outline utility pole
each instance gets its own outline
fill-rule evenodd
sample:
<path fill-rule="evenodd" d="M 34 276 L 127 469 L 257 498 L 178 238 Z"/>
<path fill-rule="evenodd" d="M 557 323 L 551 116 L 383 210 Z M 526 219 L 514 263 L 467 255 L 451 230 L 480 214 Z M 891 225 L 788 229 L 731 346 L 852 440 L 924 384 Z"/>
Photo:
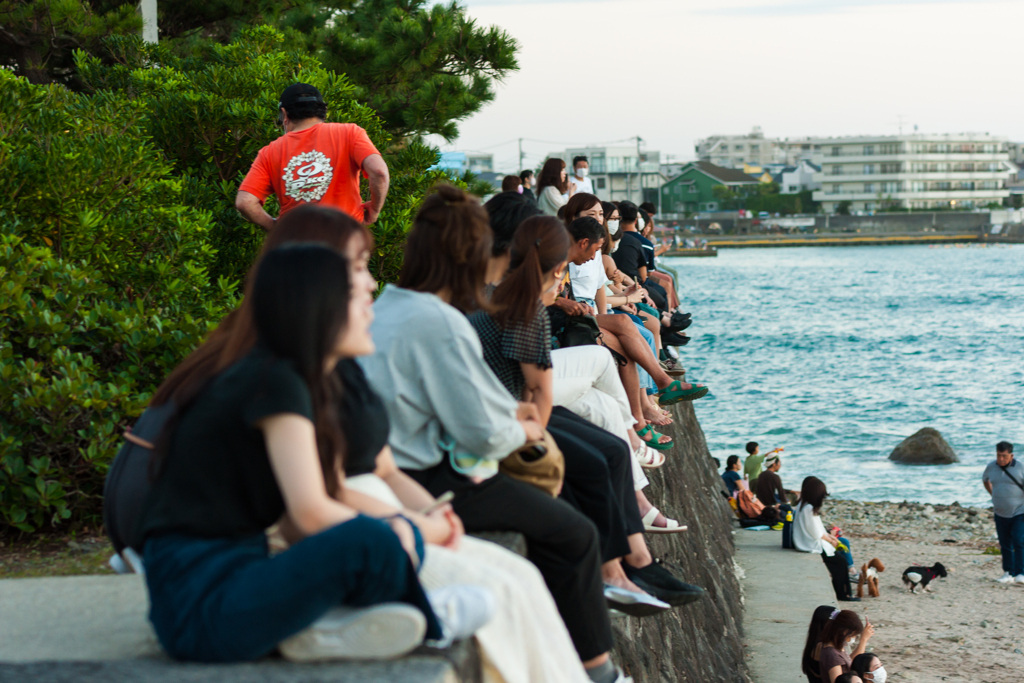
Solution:
<path fill-rule="evenodd" d="M 637 204 L 643 203 L 643 175 L 641 167 L 641 145 L 642 139 L 640 136 L 636 136 L 637 150 L 638 183 L 640 199 Z"/>
<path fill-rule="evenodd" d="M 519 172 L 522 172 L 524 169 L 523 165 L 524 159 L 523 149 L 522 146 L 523 138 L 518 138 L 519 160 Z"/>
<path fill-rule="evenodd" d="M 143 42 L 150 44 L 156 44 L 158 41 L 158 29 L 157 0 L 140 0 L 137 13 L 141 14 L 143 20 L 142 37 Z"/>

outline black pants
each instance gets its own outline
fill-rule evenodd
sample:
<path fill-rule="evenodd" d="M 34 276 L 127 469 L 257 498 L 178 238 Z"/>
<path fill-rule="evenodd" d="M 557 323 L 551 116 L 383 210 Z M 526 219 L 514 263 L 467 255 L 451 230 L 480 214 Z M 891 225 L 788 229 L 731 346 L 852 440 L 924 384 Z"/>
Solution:
<path fill-rule="evenodd" d="M 527 544 L 527 557 L 539 569 L 553 597 L 581 660 L 586 661 L 612 650 L 612 637 L 610 619 L 603 593 L 599 536 L 594 524 L 565 501 L 554 498 L 537 488 L 500 474 L 477 484 L 453 470 L 446 458 L 441 464 L 424 471 L 404 470 L 436 497 L 449 490 L 456 494 L 452 504 L 468 532 L 485 531 L 514 531 L 524 534 Z"/>
<path fill-rule="evenodd" d="M 669 308 L 667 291 L 659 284 L 655 280 L 648 278 L 643 284 L 655 306 L 662 312 L 667 312 Z"/>
<path fill-rule="evenodd" d="M 566 466 L 565 484 L 561 497 L 586 515 L 595 523 L 601 536 L 602 557 L 605 562 L 624 556 L 630 552 L 627 535 L 645 532 L 634 490 L 630 458 L 632 454 L 626 443 L 612 434 L 563 407 L 553 407 L 548 429 L 565 456 Z"/>
<path fill-rule="evenodd" d="M 844 555 L 838 552 L 830 557 L 822 551 L 822 558 L 830 574 L 831 580 L 837 599 L 842 600 L 849 598 L 852 596 L 848 566 Z"/>

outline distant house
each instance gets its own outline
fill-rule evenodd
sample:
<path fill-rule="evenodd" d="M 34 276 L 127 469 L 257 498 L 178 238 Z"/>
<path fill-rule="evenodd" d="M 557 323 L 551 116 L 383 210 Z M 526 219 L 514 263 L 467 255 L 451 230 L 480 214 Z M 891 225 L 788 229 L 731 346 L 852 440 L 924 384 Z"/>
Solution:
<path fill-rule="evenodd" d="M 661 189 L 661 210 L 665 212 L 681 213 L 686 212 L 693 213 L 719 210 L 718 199 L 714 193 L 715 186 L 724 186 L 735 192 L 758 186 L 761 182 L 740 170 L 721 167 L 705 161 L 698 161 L 686 165 L 675 178 L 665 183 Z"/>
<path fill-rule="evenodd" d="M 814 174 L 822 172 L 820 167 L 802 159 L 796 166 L 789 166 L 785 168 L 776 176 L 776 181 L 780 187 L 780 193 L 789 194 L 796 194 L 808 190 L 817 190 L 821 188 L 821 183 L 814 180 Z"/>

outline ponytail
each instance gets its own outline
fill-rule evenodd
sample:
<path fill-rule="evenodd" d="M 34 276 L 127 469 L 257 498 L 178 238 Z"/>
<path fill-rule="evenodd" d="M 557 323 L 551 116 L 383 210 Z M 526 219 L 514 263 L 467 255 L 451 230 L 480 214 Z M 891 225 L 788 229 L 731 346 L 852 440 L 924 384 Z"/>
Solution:
<path fill-rule="evenodd" d="M 535 315 L 544 291 L 544 275 L 566 260 L 570 243 L 569 235 L 557 218 L 546 216 L 535 216 L 523 222 L 516 230 L 511 247 L 510 270 L 492 294 L 491 303 L 495 310 L 494 318 L 502 329 L 517 324 L 527 324 Z"/>

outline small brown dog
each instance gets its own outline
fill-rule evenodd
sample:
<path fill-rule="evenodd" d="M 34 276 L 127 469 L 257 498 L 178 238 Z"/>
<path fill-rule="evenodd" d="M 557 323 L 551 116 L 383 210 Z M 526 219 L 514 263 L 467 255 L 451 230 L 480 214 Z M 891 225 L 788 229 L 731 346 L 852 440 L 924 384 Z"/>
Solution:
<path fill-rule="evenodd" d="M 879 597 L 880 594 L 877 574 L 886 571 L 883 564 L 878 558 L 874 558 L 862 566 L 857 589 L 857 598 L 863 598 L 865 583 L 867 586 L 870 597 Z"/>

